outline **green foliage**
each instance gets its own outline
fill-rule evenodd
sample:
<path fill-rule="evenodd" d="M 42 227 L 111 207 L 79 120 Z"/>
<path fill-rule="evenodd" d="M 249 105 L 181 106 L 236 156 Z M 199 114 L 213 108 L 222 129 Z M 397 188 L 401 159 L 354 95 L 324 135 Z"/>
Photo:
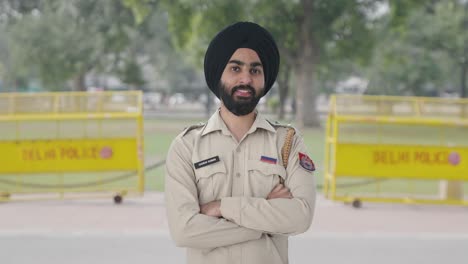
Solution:
<path fill-rule="evenodd" d="M 163 3 L 169 14 L 168 26 L 169 30 L 172 35 L 172 40 L 176 48 L 182 51 L 187 51 L 188 60 L 197 67 L 201 69 L 204 54 L 211 38 L 224 27 L 237 21 L 246 19 L 244 1 L 226 1 L 214 0 L 201 2 L 181 1 L 173 1 L 167 0 Z"/>
<path fill-rule="evenodd" d="M 134 45 L 134 37 L 138 35 L 146 37 L 144 29 L 147 25 L 143 22 L 154 6 L 153 1 L 129 1 L 119 2 L 111 0 L 92 1 L 94 0 L 54 1 L 40 1 L 34 6 L 15 5 L 16 1 L 10 1 L 10 7 L 17 7 L 23 14 L 15 16 L 9 20 L 8 28 L 12 35 L 9 41 L 15 69 L 21 72 L 36 72 L 44 84 L 49 88 L 64 90 L 66 81 L 82 76 L 91 71 L 100 72 L 122 72 L 124 80 L 133 84 L 141 84 L 140 67 L 131 56 L 136 54 L 129 49 Z M 140 17 L 134 18 L 135 12 Z M 118 66 L 126 63 L 130 64 L 119 67 Z M 75 87 L 75 89 L 82 89 L 85 87 Z"/>
<path fill-rule="evenodd" d="M 458 86 L 457 75 L 460 71 L 460 65 L 464 57 L 464 51 L 468 46 L 466 39 L 468 34 L 463 28 L 464 8 L 460 1 L 434 1 L 423 5 L 416 5 L 405 11 L 393 11 L 392 15 L 395 20 L 390 19 L 383 22 L 379 27 L 379 42 L 376 48 L 372 65 L 369 69 L 368 74 L 370 81 L 368 93 L 377 94 L 434 96 L 445 90 L 454 90 L 453 88 Z"/>
<path fill-rule="evenodd" d="M 234 1 L 211 0 L 202 2 L 204 3 L 183 1 L 167 1 L 165 5 L 169 13 L 169 31 L 175 36 L 173 40 L 177 47 L 183 50 L 188 50 L 197 58 L 195 62 L 200 63 L 209 40 L 222 28 L 234 22 L 247 20 L 259 23 L 268 29 L 275 37 L 285 59 L 290 61 L 289 65 L 293 65 L 293 60 L 301 55 L 296 53 L 300 44 L 300 24 L 303 17 L 310 14 L 305 14 L 300 2 L 280 0 Z M 317 41 L 321 58 L 335 59 L 339 57 L 368 57 L 373 43 L 370 29 L 371 23 L 368 19 L 366 13 L 370 11 L 378 1 L 350 1 L 346 0 L 332 1 L 314 1 L 314 12 L 311 28 Z"/>
<path fill-rule="evenodd" d="M 135 19 L 135 23 L 137 24 L 141 24 L 152 11 L 152 7 L 157 4 L 157 1 L 151 0 L 122 0 L 123 5 L 131 10 L 133 15 Z"/>
<path fill-rule="evenodd" d="M 181 89 L 192 84 L 196 85 L 200 83 L 202 78 L 196 68 L 192 66 L 188 63 L 189 59 L 188 52 L 175 48 L 172 42 L 172 37 L 168 30 L 168 16 L 163 10 L 159 9 L 147 17 L 145 29 L 153 35 L 140 43 L 142 47 L 138 47 L 139 52 L 145 56 L 148 64 L 152 65 L 154 72 L 152 75 L 157 81 L 165 80 L 164 84 L 157 87 L 158 90 L 170 90 L 180 92 Z"/>
<path fill-rule="evenodd" d="M 292 83 L 291 89 L 310 90 L 314 93 L 334 91 L 337 83 L 351 76 L 359 76 L 370 80 L 368 92 L 374 94 L 394 94 L 434 95 L 442 90 L 458 88 L 466 76 L 462 77 L 468 66 L 468 39 L 466 1 L 452 0 L 397 0 L 393 1 L 375 0 L 294 0 L 248 0 L 238 1 L 216 0 L 199 1 L 141 0 L 6 0 L 0 2 L 0 76 L 4 84 L 15 86 L 32 78 L 38 78 L 49 88 L 62 90 L 70 80 L 79 78 L 90 72 L 116 74 L 127 84 L 135 86 L 145 85 L 141 66 L 151 65 L 154 70 L 154 78 L 158 80 L 164 79 L 171 89 L 182 90 L 195 83 L 198 88 L 203 86 L 201 72 L 204 54 L 209 42 L 217 32 L 227 25 L 237 21 L 254 21 L 264 26 L 275 36 L 282 56 L 278 82 L 281 96 L 289 92 L 285 84 Z M 384 5 L 389 9 L 379 15 L 373 14 Z M 312 56 L 306 58 L 304 51 L 312 49 Z M 297 81 L 305 75 L 305 81 Z"/>
<path fill-rule="evenodd" d="M 124 83 L 129 84 L 130 84 L 136 87 L 133 88 L 139 88 L 145 84 L 140 66 L 139 65 L 135 60 L 129 60 L 123 64 L 123 69 L 117 70 L 117 72 L 121 78 Z"/>
<path fill-rule="evenodd" d="M 12 29 L 12 38 L 10 44 L 17 63 L 16 67 L 23 67 L 27 69 L 31 66 L 38 69 L 39 74 L 44 83 L 53 87 L 58 88 L 59 84 L 71 78 L 77 72 L 85 70 L 84 68 L 94 59 L 93 49 L 98 41 L 94 42 L 89 36 L 95 35 L 88 31 L 89 28 L 70 19 L 71 14 L 67 12 L 62 14 L 53 12 L 55 10 L 47 10 L 43 14 L 36 16 L 28 16 L 20 20 Z M 75 43 L 81 44 L 75 47 Z"/>
<path fill-rule="evenodd" d="M 418 9 L 413 12 L 408 20 L 408 40 L 417 45 L 420 45 L 431 50 L 437 50 L 446 52 L 451 57 L 455 60 L 459 60 L 463 58 L 464 49 L 467 44 L 465 44 L 468 36 L 468 32 L 463 20 L 466 15 L 465 12 L 464 7 L 459 1 L 455 1 L 446 1 L 435 4 L 430 13 L 425 10 Z M 419 29 L 417 31 L 411 29 Z"/>
<path fill-rule="evenodd" d="M 279 103 L 279 98 L 277 97 L 270 97 L 269 99 L 268 97 L 267 104 L 268 108 L 274 113 L 276 113 L 278 110 L 280 102 Z"/>
<path fill-rule="evenodd" d="M 353 60 L 360 64 L 365 64 L 370 60 L 374 41 L 372 28 L 373 22 L 368 15 L 381 1 L 377 0 L 357 1 L 344 0 L 328 1 L 324 0 L 306 1 L 267 0 L 241 1 L 213 0 L 200 2 L 180 1 L 168 1 L 164 2 L 169 14 L 169 30 L 174 36 L 173 41 L 179 49 L 189 53 L 190 61 L 201 68 L 204 53 L 208 43 L 215 34 L 224 27 L 236 21 L 248 20 L 261 24 L 271 32 L 277 41 L 282 57 L 282 72 L 290 73 L 292 77 L 301 76 L 313 76 L 317 73 L 309 70 L 320 67 L 325 68 L 337 61 L 345 59 Z M 318 91 L 317 87 L 311 87 L 312 82 L 308 80 L 297 84 L 296 89 Z M 316 105 L 312 102 L 307 104 L 308 108 L 313 109 Z M 305 52 L 311 50 L 312 57 L 308 58 Z"/>

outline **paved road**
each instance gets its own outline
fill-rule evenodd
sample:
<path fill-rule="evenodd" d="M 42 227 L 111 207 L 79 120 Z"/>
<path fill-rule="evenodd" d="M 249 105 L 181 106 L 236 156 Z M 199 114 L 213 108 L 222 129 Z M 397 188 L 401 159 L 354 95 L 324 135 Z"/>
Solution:
<path fill-rule="evenodd" d="M 0 264 L 58 264 L 66 263 L 105 264 L 184 263 L 185 253 L 183 249 L 176 248 L 169 238 L 165 214 L 163 194 L 159 193 L 148 193 L 143 197 L 126 198 L 122 205 L 113 205 L 110 199 L 96 199 L 61 201 L 16 202 L 0 203 Z M 417 263 L 430 264 L 434 263 L 461 264 L 468 264 L 468 207 L 458 207 L 376 204 L 366 203 L 362 209 L 357 210 L 339 203 L 332 202 L 319 196 L 313 225 L 309 231 L 290 240 L 290 263 L 321 263 L 332 264 L 357 263 L 362 264 L 373 263 L 394 264 Z"/>
<path fill-rule="evenodd" d="M 1 263 L 28 264 L 60 264 L 64 263 L 73 264 L 85 263 L 90 264 L 128 264 L 132 263 L 145 264 L 164 263 L 173 264 L 186 262 L 183 250 L 174 246 L 167 233 L 150 233 L 118 234 L 98 233 L 38 234 L 0 234 L 0 255 Z M 369 264 L 373 263 L 386 264 L 411 264 L 415 263 L 434 264 L 444 263 L 451 264 L 468 264 L 468 236 L 426 234 L 422 235 L 389 235 L 375 234 L 371 235 L 349 234 L 318 234 L 314 236 L 304 236 L 291 239 L 290 250 L 290 263 L 301 264 L 317 263 L 338 264 L 350 263 Z"/>

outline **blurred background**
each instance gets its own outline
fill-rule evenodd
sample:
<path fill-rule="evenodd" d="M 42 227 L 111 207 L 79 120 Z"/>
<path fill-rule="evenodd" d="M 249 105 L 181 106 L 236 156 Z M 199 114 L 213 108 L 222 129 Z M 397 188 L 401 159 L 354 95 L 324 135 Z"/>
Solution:
<path fill-rule="evenodd" d="M 468 6 L 465 0 L 398 1 L 374 0 L 350 1 L 345 0 L 327 1 L 225 1 L 105 0 L 98 1 L 78 0 L 2 0 L 0 4 L 0 92 L 139 90 L 145 91 L 145 110 L 164 111 L 170 108 L 181 109 L 192 107 L 207 115 L 213 111 L 213 97 L 206 88 L 202 70 L 204 53 L 211 38 L 223 27 L 236 21 L 248 20 L 262 24 L 272 32 L 281 50 L 281 72 L 275 87 L 262 102 L 266 110 L 276 115 L 280 119 L 293 119 L 297 126 L 318 126 L 318 113 L 325 111 L 322 106 L 330 93 L 372 94 L 377 95 L 407 95 L 441 97 L 466 97 Z M 298 100 L 305 100 L 300 108 L 296 107 Z"/>
<path fill-rule="evenodd" d="M 89 98 L 104 91 L 112 91 L 106 102 L 117 105 L 126 101 L 126 91 L 141 91 L 144 122 L 144 198 L 130 198 L 117 209 L 108 201 L 95 200 L 50 202 L 0 203 L 0 256 L 12 263 L 30 263 L 35 255 L 38 263 L 51 263 L 53 252 L 47 248 L 58 248 L 57 262 L 80 263 L 124 263 L 135 255 L 141 263 L 183 263 L 184 252 L 171 245 L 165 220 L 163 192 L 165 155 L 173 138 L 189 125 L 205 121 L 217 108 L 219 102 L 206 87 L 203 72 L 203 57 L 210 40 L 225 26 L 238 21 L 253 21 L 266 27 L 276 39 L 281 55 L 280 73 L 272 90 L 260 101 L 259 110 L 270 118 L 299 128 L 318 169 L 316 174 L 319 191 L 323 186 L 325 159 L 325 125 L 331 94 L 411 96 L 458 99 L 467 97 L 468 51 L 468 0 L 248 0 L 242 1 L 208 0 L 0 0 L 0 96 L 18 93 L 34 96 L 51 92 L 86 92 Z M 310 233 L 292 241 L 293 263 L 308 263 L 311 250 L 318 260 L 330 263 L 356 262 L 405 263 L 439 263 L 448 259 L 455 263 L 466 263 L 468 256 L 460 250 L 468 247 L 468 214 L 466 209 L 388 205 L 369 205 L 366 210 L 357 211 L 338 203 L 332 203 L 319 195 L 317 219 Z M 22 127 L 33 137 L 46 138 L 57 131 L 55 120 L 45 124 Z M 434 141 L 438 137 L 421 126 L 412 136 L 423 144 Z M 12 139 L 16 124 L 0 122 L 0 140 Z M 128 127 L 131 135 L 134 124 L 115 123 L 103 132 L 110 137 Z M 456 136 L 456 143 L 467 146 L 466 128 L 446 136 L 447 140 Z M 60 137 L 75 136 L 82 125 L 67 124 Z M 372 139 L 380 137 L 367 128 L 366 133 L 348 133 L 349 137 Z M 409 134 L 397 128 L 388 133 L 401 139 Z M 56 184 L 56 178 L 45 177 L 47 184 Z M 0 196 L 11 187 L 1 187 Z M 462 186 L 468 194 L 468 185 Z"/>

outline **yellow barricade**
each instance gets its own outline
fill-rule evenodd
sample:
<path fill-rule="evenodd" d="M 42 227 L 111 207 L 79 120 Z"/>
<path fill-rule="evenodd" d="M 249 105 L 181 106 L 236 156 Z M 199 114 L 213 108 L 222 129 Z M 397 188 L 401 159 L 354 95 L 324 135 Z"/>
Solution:
<path fill-rule="evenodd" d="M 373 96 L 335 95 L 330 97 L 330 111 L 327 119 L 326 134 L 324 191 L 327 198 L 351 203 L 356 207 L 360 207 L 362 201 L 384 202 L 468 205 L 468 201 L 464 194 L 468 192 L 468 99 Z"/>
<path fill-rule="evenodd" d="M 142 93 L 138 91 L 117 92 L 67 92 L 24 94 L 16 93 L 0 94 L 0 201 L 12 199 L 28 199 L 73 198 L 108 195 L 112 193 L 115 202 L 120 202 L 125 194 L 142 194 L 144 190 L 144 175 Z"/>

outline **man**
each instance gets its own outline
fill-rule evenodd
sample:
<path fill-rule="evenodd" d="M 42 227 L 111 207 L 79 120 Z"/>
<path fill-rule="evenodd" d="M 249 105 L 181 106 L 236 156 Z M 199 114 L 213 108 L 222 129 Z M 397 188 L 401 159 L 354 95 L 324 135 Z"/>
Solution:
<path fill-rule="evenodd" d="M 221 101 L 221 106 L 206 124 L 189 127 L 174 140 L 168 153 L 166 165 L 166 197 L 168 220 L 171 234 L 177 245 L 188 248 L 187 257 L 188 263 L 222 264 L 226 263 L 253 264 L 288 263 L 288 236 L 305 232 L 311 224 L 315 203 L 314 164 L 307 156 L 302 137 L 293 135 L 287 167 L 281 163 L 288 127 L 270 123 L 254 109 L 259 101 L 270 89 L 276 80 L 279 67 L 279 51 L 270 33 L 260 26 L 249 22 L 240 22 L 229 26 L 217 34 L 206 51 L 204 67 L 206 80 L 210 89 Z"/>

